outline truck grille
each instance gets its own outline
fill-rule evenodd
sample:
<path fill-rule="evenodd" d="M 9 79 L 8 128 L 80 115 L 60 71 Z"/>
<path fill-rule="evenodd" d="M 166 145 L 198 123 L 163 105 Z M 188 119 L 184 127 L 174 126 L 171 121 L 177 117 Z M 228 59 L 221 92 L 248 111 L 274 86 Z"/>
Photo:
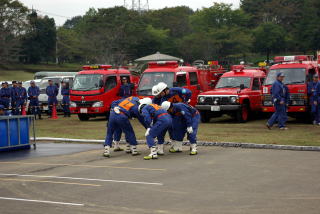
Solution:
<path fill-rule="evenodd" d="M 77 107 L 81 107 L 86 108 L 92 107 L 92 105 L 96 102 L 98 101 L 73 101 L 76 103 Z"/>
<path fill-rule="evenodd" d="M 205 97 L 205 101 L 202 103 L 198 103 L 201 105 L 231 105 L 230 98 L 228 97 Z"/>
<path fill-rule="evenodd" d="M 307 105 L 307 100 L 304 99 L 305 95 L 303 94 L 290 94 L 290 96 L 289 105 L 294 106 L 302 106 Z M 264 97 L 263 105 L 266 106 L 273 106 L 273 104 L 272 99 L 270 94 L 265 94 L 267 95 L 263 95 Z"/>

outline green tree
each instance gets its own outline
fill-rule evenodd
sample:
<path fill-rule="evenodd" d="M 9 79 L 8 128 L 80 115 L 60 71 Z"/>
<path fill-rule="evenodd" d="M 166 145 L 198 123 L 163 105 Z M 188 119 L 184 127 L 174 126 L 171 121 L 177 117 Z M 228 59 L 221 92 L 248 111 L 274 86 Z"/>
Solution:
<path fill-rule="evenodd" d="M 3 63 L 17 60 L 20 54 L 21 49 L 20 47 L 21 43 L 20 42 L 20 38 L 26 29 L 27 25 L 26 18 L 28 10 L 23 4 L 16 0 L 1 0 L 0 3 L 0 48 L 0 63 Z"/>
<path fill-rule="evenodd" d="M 57 31 L 57 43 L 58 51 L 57 56 L 58 54 L 59 63 L 70 62 L 83 62 L 84 60 L 83 56 L 84 54 L 81 46 L 82 46 L 79 34 L 72 29 L 68 29 L 64 27 L 60 27 Z"/>
<path fill-rule="evenodd" d="M 254 51 L 258 53 L 265 53 L 267 57 L 267 61 L 269 62 L 271 53 L 276 53 L 284 49 L 286 45 L 286 33 L 284 29 L 280 26 L 272 23 L 264 23 L 259 26 L 253 31 L 254 43 Z"/>

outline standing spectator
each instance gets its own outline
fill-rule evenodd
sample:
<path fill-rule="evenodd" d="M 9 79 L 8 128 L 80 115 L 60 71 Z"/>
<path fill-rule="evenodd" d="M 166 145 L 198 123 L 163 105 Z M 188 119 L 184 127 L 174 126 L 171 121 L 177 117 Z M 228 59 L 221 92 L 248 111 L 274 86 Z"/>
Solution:
<path fill-rule="evenodd" d="M 17 115 L 21 115 L 22 113 L 23 108 L 25 107 L 25 103 L 27 99 L 27 93 L 26 89 L 22 86 L 22 82 L 20 81 L 19 81 L 14 93 L 15 93 L 15 109 L 14 114 Z"/>
<path fill-rule="evenodd" d="M 319 77 L 317 74 L 313 76 L 313 81 L 309 82 L 308 85 L 308 94 L 311 107 L 311 114 L 314 126 L 315 125 L 319 123 L 320 123 L 320 121 L 318 121 L 318 113 L 319 115 L 318 108 L 317 91 L 317 86 L 319 83 Z"/>
<path fill-rule="evenodd" d="M 69 83 L 64 82 L 63 84 L 62 82 L 62 88 L 61 93 L 63 97 L 62 102 L 63 109 L 64 113 L 64 117 L 70 117 L 70 107 L 69 109 L 70 101 L 70 96 Z"/>
<path fill-rule="evenodd" d="M 10 87 L 11 99 L 11 103 L 12 113 L 14 116 L 16 109 L 15 111 L 16 101 L 15 92 L 17 88 L 17 81 L 12 81 L 12 87 Z"/>
<path fill-rule="evenodd" d="M 119 96 L 123 98 L 126 98 L 132 96 L 132 94 L 133 84 L 129 83 L 127 77 L 122 77 L 121 81 L 122 83 L 121 88 L 120 86 Z"/>
<path fill-rule="evenodd" d="M 272 95 L 272 100 L 275 108 L 275 112 L 269 120 L 266 125 L 268 129 L 271 129 L 275 122 L 278 122 L 278 127 L 279 125 L 280 130 L 286 130 L 288 129 L 285 125 L 287 118 L 287 108 L 288 98 L 289 96 L 287 91 L 288 89 L 283 83 L 285 76 L 283 73 L 278 73 L 277 76 L 277 80 L 273 83 L 271 91 Z"/>
<path fill-rule="evenodd" d="M 6 110 L 8 110 L 10 106 L 11 91 L 9 87 L 8 88 L 8 84 L 7 82 L 3 82 L 2 84 L 2 88 L 0 90 L 0 104 L 3 105 Z"/>
<path fill-rule="evenodd" d="M 36 115 L 38 115 L 39 119 L 43 119 L 41 117 L 41 113 L 39 105 L 39 101 L 38 97 L 40 94 L 40 90 L 38 86 L 37 87 L 34 81 L 31 81 L 30 83 L 30 87 L 28 89 L 28 98 L 30 101 L 30 106 L 32 114 L 36 117 Z"/>
<path fill-rule="evenodd" d="M 53 84 L 53 82 L 52 80 L 48 80 L 48 82 L 49 86 L 47 86 L 46 91 L 46 93 L 48 97 L 48 108 L 49 106 L 48 113 L 50 118 L 52 114 L 52 112 L 53 105 L 57 106 L 56 105 L 58 104 L 57 97 L 59 90 L 57 86 Z"/>

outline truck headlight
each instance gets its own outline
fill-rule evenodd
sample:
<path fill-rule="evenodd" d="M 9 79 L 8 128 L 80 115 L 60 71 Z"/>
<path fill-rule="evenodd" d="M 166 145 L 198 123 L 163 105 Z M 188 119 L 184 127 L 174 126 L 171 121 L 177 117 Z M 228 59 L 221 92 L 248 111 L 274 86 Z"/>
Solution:
<path fill-rule="evenodd" d="M 205 101 L 205 97 L 199 97 L 199 103 L 204 103 Z"/>
<path fill-rule="evenodd" d="M 100 102 L 96 102 L 91 106 L 94 107 L 103 107 L 103 102 L 99 101 Z"/>
<path fill-rule="evenodd" d="M 77 104 L 74 102 L 70 102 L 70 107 L 74 107 L 72 108 L 77 107 Z"/>
<path fill-rule="evenodd" d="M 236 97 L 231 97 L 230 100 L 232 104 L 234 104 L 238 102 L 238 98 Z"/>

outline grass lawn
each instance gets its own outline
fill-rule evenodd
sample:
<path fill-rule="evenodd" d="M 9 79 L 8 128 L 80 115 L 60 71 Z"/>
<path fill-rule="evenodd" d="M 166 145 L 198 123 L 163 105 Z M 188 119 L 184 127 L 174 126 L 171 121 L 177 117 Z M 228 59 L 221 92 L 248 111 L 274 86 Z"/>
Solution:
<path fill-rule="evenodd" d="M 320 127 L 307 124 L 299 123 L 292 119 L 288 122 L 289 131 L 281 131 L 276 128 L 270 131 L 265 128 L 266 119 L 251 121 L 244 124 L 238 124 L 227 117 L 219 119 L 216 119 L 207 124 L 200 124 L 198 136 L 198 141 L 227 142 L 239 142 L 269 144 L 299 145 L 320 146 L 320 139 L 319 135 L 320 131 Z M 105 139 L 106 129 L 106 120 L 99 118 L 84 122 L 78 120 L 77 116 L 73 116 L 72 118 L 64 118 L 60 116 L 58 120 L 53 120 L 45 119 L 40 121 L 36 120 L 36 131 L 38 137 L 59 137 L 66 138 L 89 139 Z M 137 139 L 145 139 L 144 135 L 145 130 L 136 119 L 132 121 L 134 127 Z"/>
<path fill-rule="evenodd" d="M 33 73 L 24 71 L 14 70 L 1 70 L 0 68 L 0 81 L 10 81 L 14 80 L 21 81 L 25 81 L 33 79 L 34 75 Z"/>

